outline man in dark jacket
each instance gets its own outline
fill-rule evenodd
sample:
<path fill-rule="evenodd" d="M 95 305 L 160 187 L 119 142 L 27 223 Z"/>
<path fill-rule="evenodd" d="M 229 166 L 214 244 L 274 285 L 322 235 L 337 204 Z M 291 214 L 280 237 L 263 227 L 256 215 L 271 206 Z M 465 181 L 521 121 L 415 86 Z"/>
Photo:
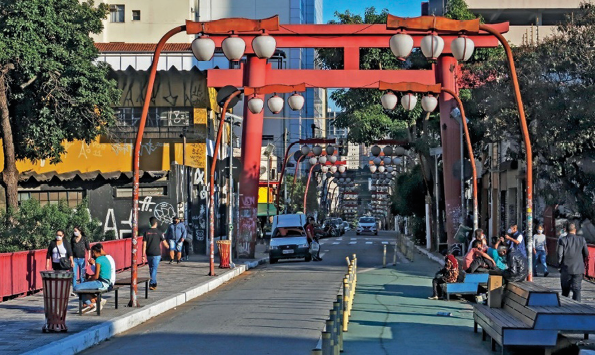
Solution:
<path fill-rule="evenodd" d="M 576 235 L 576 227 L 573 223 L 568 225 L 568 234 L 559 240 L 557 249 L 558 261 L 561 269 L 560 282 L 561 280 L 562 295 L 568 297 L 571 290 L 573 291 L 573 300 L 581 302 L 581 285 L 585 269 L 585 262 L 588 258 L 589 254 L 585 239 Z"/>
<path fill-rule="evenodd" d="M 508 282 L 521 282 L 527 279 L 528 271 L 527 260 L 522 253 L 522 251 L 517 248 L 510 250 L 509 248 L 508 259 L 508 263 L 507 261 L 508 268 L 502 272 L 503 278 Z"/>

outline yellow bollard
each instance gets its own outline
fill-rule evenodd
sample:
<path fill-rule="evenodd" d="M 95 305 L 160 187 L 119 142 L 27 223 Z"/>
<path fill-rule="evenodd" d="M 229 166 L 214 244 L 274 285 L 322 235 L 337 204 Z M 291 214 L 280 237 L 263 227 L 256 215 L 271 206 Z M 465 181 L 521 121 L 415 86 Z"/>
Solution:
<path fill-rule="evenodd" d="M 338 300 L 337 302 L 333 302 L 333 309 L 335 313 L 335 329 L 337 341 L 337 355 L 342 349 L 342 317 L 341 304 Z M 339 301 L 339 296 L 337 298 Z"/>
<path fill-rule="evenodd" d="M 348 326 L 349 318 L 348 313 L 350 296 L 349 295 L 349 285 L 348 280 L 346 277 L 343 281 L 343 303 L 344 305 L 343 309 L 342 330 L 345 332 L 349 331 L 348 330 Z"/>
<path fill-rule="evenodd" d="M 322 333 L 322 355 L 332 355 L 332 337 L 330 332 L 326 331 Z"/>
<path fill-rule="evenodd" d="M 314 349 L 311 351 L 311 355 L 322 355 L 322 350 L 320 349 Z"/>
<path fill-rule="evenodd" d="M 350 261 L 349 257 L 346 257 L 347 265 L 350 266 L 351 265 L 351 261 Z"/>
<path fill-rule="evenodd" d="M 334 319 L 334 312 L 331 310 L 329 313 L 329 318 L 326 322 L 326 331 L 330 333 L 331 335 L 331 350 L 330 355 L 335 355 L 335 349 L 337 344 L 337 340 L 336 335 L 334 331 L 335 330 Z"/>

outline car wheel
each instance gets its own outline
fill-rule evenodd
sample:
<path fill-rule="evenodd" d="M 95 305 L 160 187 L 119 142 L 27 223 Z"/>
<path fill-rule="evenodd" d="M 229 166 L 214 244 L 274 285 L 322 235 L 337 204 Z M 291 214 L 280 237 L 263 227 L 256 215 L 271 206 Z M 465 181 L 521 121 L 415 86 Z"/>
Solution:
<path fill-rule="evenodd" d="M 375 232 L 374 236 L 375 234 L 377 237 L 378 233 L 379 232 Z"/>
<path fill-rule="evenodd" d="M 310 262 L 312 260 L 312 256 L 310 255 L 309 255 L 305 257 L 305 261 L 308 262 Z"/>
<path fill-rule="evenodd" d="M 360 235 L 359 231 L 358 233 L 357 231 L 356 235 Z"/>
<path fill-rule="evenodd" d="M 277 263 L 278 259 L 274 258 L 270 258 L 269 260 L 270 264 L 274 264 Z"/>

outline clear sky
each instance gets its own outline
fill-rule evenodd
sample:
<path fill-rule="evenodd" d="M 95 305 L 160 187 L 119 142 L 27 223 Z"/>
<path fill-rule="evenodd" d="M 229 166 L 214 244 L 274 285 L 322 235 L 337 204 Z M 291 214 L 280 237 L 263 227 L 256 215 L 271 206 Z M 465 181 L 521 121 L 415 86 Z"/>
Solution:
<path fill-rule="evenodd" d="M 334 19 L 334 13 L 337 11 L 342 13 L 348 10 L 353 13 L 363 15 L 366 8 L 371 7 L 375 7 L 378 13 L 384 8 L 388 9 L 390 14 L 405 17 L 416 17 L 421 15 L 421 6 L 422 0 L 323 0 L 323 23 L 326 23 L 330 20 Z M 338 110 L 335 104 L 329 97 L 329 107 L 334 111 Z M 329 90 L 328 94 L 330 97 L 330 93 L 334 90 Z"/>
<path fill-rule="evenodd" d="M 344 12 L 348 10 L 353 13 L 363 15 L 366 8 L 371 7 L 375 7 L 378 12 L 386 7 L 391 14 L 403 17 L 416 17 L 421 15 L 421 0 L 323 0 L 323 22 L 325 23 L 334 18 L 335 11 Z"/>

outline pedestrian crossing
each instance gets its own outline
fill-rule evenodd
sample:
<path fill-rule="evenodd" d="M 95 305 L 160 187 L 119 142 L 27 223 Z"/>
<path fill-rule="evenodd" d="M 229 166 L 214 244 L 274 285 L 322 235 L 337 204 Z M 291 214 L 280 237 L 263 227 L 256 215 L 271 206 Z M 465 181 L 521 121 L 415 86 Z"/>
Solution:
<path fill-rule="evenodd" d="M 391 241 L 383 240 L 372 238 L 353 238 L 345 239 L 341 238 L 332 239 L 320 240 L 319 243 L 321 245 L 356 245 L 360 244 L 367 245 L 395 245 L 395 241 Z"/>

